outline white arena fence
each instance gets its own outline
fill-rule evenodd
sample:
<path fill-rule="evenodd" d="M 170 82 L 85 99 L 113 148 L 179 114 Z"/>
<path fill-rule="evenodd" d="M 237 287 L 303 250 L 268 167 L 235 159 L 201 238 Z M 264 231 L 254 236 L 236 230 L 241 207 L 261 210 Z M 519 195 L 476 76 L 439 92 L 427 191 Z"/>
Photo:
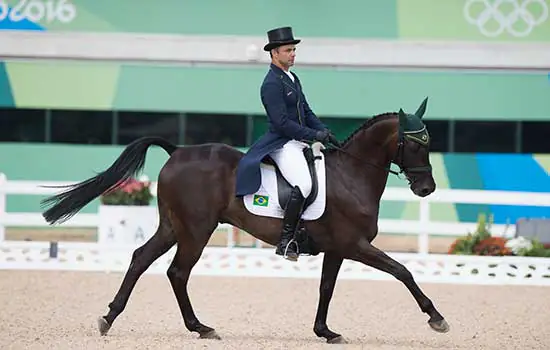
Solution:
<path fill-rule="evenodd" d="M 419 283 L 444 283 L 490 285 L 517 285 L 550 286 L 550 258 L 505 257 L 434 254 L 389 253 L 389 255 L 404 265 Z M 0 246 L 0 269 L 11 270 L 87 271 L 124 273 L 130 264 L 133 249 L 137 247 L 104 245 L 95 243 L 47 242 L 2 242 Z M 207 247 L 192 271 L 192 275 L 234 277 L 253 277 L 320 278 L 323 254 L 301 257 L 298 262 L 289 262 L 274 254 L 273 249 Z M 356 280 L 377 280 L 396 281 L 393 276 L 357 262 L 345 260 L 340 270 L 339 279 Z M 150 266 L 146 273 L 151 274 L 165 274 L 177 248 L 173 247 Z"/>
<path fill-rule="evenodd" d="M 405 265 L 419 282 L 494 284 L 550 285 L 550 258 L 468 256 L 461 256 L 441 254 L 428 254 L 429 235 L 460 236 L 475 230 L 477 223 L 434 222 L 430 218 L 430 204 L 435 203 L 464 203 L 533 206 L 550 207 L 550 193 L 531 193 L 519 192 L 440 189 L 426 198 L 415 197 L 408 188 L 386 188 L 382 201 L 408 201 L 419 202 L 419 220 L 397 220 L 379 219 L 379 228 L 381 233 L 398 233 L 418 236 L 419 253 L 391 253 L 390 255 Z M 44 195 L 57 193 L 60 189 L 40 187 L 64 185 L 68 182 L 9 180 L 0 172 L 0 269 L 19 269 L 101 271 L 125 272 L 129 265 L 132 253 L 137 246 L 115 246 L 96 243 L 44 242 L 9 242 L 4 240 L 4 227 L 43 227 L 48 226 L 40 213 L 6 213 L 6 195 Z M 203 275 L 285 277 L 312 277 L 319 278 L 323 254 L 313 257 L 302 257 L 298 263 L 291 263 L 274 254 L 273 249 L 234 248 L 234 231 L 232 225 L 220 225 L 219 228 L 228 230 L 228 247 L 207 247 L 192 273 Z M 386 280 L 394 277 L 356 262 L 345 261 L 341 271 L 340 278 Z M 64 227 L 98 227 L 98 215 L 82 213 L 63 224 Z M 165 273 L 175 251 L 174 247 L 150 267 L 148 273 Z M 514 237 L 516 225 L 493 225 L 492 233 L 497 236 Z"/>

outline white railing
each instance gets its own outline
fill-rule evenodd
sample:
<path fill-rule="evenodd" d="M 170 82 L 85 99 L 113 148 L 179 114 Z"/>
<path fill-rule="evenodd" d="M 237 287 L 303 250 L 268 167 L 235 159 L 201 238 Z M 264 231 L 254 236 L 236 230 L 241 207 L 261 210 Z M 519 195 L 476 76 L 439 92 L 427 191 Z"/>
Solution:
<path fill-rule="evenodd" d="M 425 198 L 416 197 L 408 188 L 394 188 L 388 187 L 382 197 L 382 201 L 396 201 L 419 202 L 419 220 L 389 219 L 379 219 L 379 232 L 384 233 L 394 233 L 414 235 L 418 235 L 418 253 L 427 254 L 429 245 L 429 235 L 436 235 L 460 236 L 475 231 L 476 223 L 432 221 L 430 217 L 430 204 L 435 203 L 457 203 L 509 205 L 547 207 L 550 218 L 550 193 L 541 193 L 502 191 L 439 189 L 431 195 Z M 38 227 L 49 226 L 40 213 L 6 213 L 6 196 L 15 194 L 38 195 L 56 194 L 60 189 L 40 187 L 44 186 L 56 186 L 69 184 L 65 182 L 14 180 L 8 180 L 4 174 L 0 173 L 0 241 L 4 240 L 5 227 Z M 99 219 L 96 213 L 91 214 L 79 213 L 62 225 L 66 227 L 98 227 Z M 515 223 L 510 225 L 493 225 L 491 232 L 496 236 L 513 237 L 515 233 Z M 223 224 L 217 228 L 227 229 L 229 247 L 234 244 L 235 233 L 231 225 Z M 155 188 L 154 183 L 152 192 L 155 196 Z"/>
<path fill-rule="evenodd" d="M 510 257 L 401 253 L 389 253 L 389 255 L 404 265 L 419 283 L 443 283 L 489 285 L 515 285 L 550 286 L 550 259 L 533 257 Z M 125 273 L 131 262 L 133 247 L 127 246 L 115 246 L 93 243 L 61 242 L 57 244 L 50 242 L 7 242 L 0 242 L 0 270 L 23 270 L 88 271 Z M 273 249 L 265 249 L 206 247 L 192 271 L 192 275 L 235 277 L 254 277 L 313 278 L 318 279 L 321 274 L 323 254 L 301 257 L 297 263 L 291 263 L 274 254 Z M 340 279 L 397 281 L 391 275 L 357 262 L 345 260 L 338 277 Z M 147 274 L 165 274 L 174 256 L 176 248 L 174 247 L 155 261 L 147 270 Z"/>

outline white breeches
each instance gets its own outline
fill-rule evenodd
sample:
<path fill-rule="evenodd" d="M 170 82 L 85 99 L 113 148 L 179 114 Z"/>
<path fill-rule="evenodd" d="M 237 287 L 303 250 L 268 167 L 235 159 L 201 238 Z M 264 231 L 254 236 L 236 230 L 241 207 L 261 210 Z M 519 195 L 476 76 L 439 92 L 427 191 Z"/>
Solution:
<path fill-rule="evenodd" d="M 305 143 L 294 140 L 290 140 L 281 148 L 271 153 L 270 155 L 279 168 L 282 174 L 289 183 L 293 186 L 298 186 L 305 198 L 310 194 L 312 188 L 311 177 L 306 160 L 303 153 L 303 149 L 309 145 Z"/>

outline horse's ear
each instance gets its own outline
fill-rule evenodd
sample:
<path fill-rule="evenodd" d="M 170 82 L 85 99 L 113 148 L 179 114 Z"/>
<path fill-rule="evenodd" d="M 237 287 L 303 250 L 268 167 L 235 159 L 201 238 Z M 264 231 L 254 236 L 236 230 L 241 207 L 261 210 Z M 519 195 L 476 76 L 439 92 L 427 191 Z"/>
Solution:
<path fill-rule="evenodd" d="M 415 113 L 415 116 L 419 118 L 419 119 L 423 119 L 422 118 L 426 110 L 427 103 L 428 99 L 428 97 L 426 97 L 421 104 Z"/>
<path fill-rule="evenodd" d="M 399 116 L 399 121 L 400 129 L 404 131 L 405 130 L 406 130 L 407 121 L 407 117 L 403 110 L 401 109 L 400 109 L 398 114 Z"/>

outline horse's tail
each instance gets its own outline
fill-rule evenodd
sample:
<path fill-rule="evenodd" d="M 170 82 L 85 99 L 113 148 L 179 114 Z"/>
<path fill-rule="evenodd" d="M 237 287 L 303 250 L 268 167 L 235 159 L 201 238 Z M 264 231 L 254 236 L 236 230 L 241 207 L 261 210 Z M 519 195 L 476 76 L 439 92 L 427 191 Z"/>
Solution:
<path fill-rule="evenodd" d="M 147 151 L 151 145 L 156 145 L 161 147 L 170 155 L 179 147 L 162 138 L 156 137 L 143 137 L 129 144 L 115 162 L 106 170 L 91 178 L 80 183 L 60 187 L 69 187 L 70 189 L 66 191 L 47 198 L 40 202 L 44 206 L 54 205 L 43 213 L 45 220 L 51 224 L 66 221 L 74 215 L 81 209 L 95 198 L 141 171 L 144 165 Z"/>

